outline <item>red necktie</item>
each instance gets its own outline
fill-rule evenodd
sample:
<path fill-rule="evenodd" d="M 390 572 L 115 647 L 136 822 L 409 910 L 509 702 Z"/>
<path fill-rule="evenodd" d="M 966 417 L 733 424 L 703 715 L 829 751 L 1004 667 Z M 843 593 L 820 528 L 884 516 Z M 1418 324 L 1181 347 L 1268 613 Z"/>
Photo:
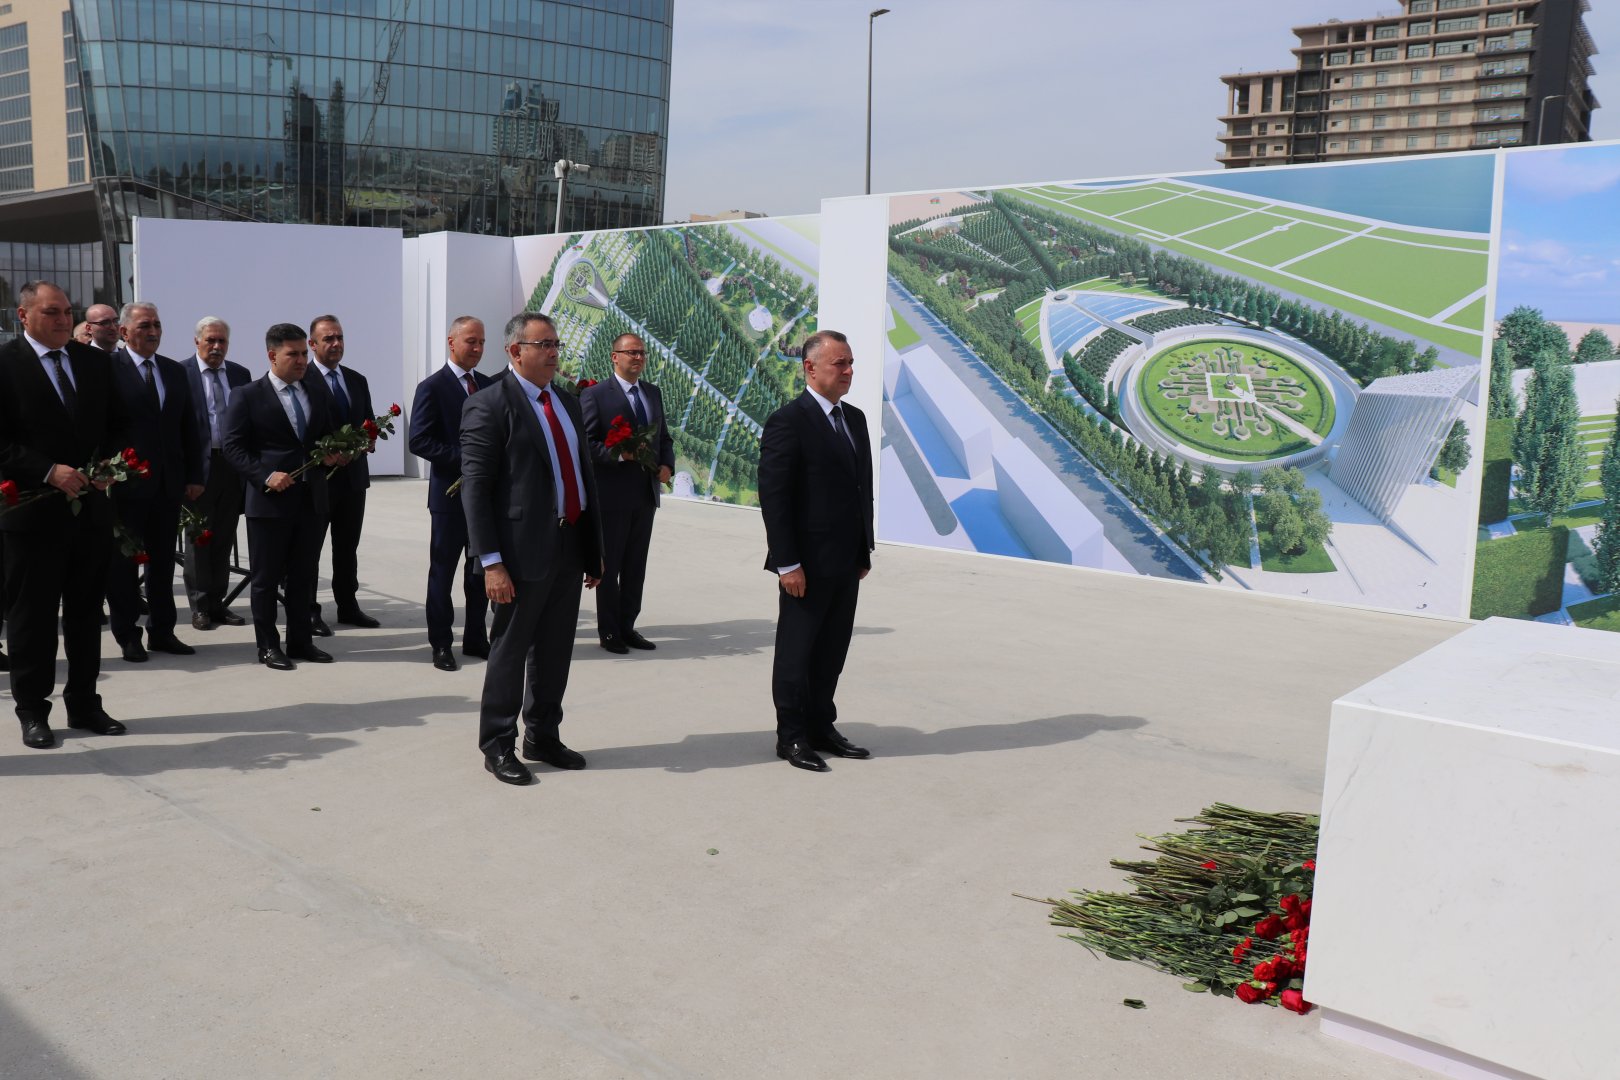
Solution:
<path fill-rule="evenodd" d="M 574 524 L 582 512 L 573 460 L 563 428 L 552 406 L 549 390 L 542 390 L 539 395 L 543 410 L 551 428 L 564 488 L 564 518 L 569 525 Z"/>
<path fill-rule="evenodd" d="M 468 373 L 463 376 L 467 394 L 472 395 L 477 389 L 475 381 L 471 373 Z"/>

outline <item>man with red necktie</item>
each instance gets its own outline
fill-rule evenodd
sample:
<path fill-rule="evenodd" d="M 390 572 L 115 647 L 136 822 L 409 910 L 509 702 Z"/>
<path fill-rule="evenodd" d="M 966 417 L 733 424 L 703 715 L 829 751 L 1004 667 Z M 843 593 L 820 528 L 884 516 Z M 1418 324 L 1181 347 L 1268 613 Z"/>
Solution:
<path fill-rule="evenodd" d="M 480 709 L 479 742 L 487 769 L 501 782 L 518 785 L 532 783 L 532 775 L 515 754 L 519 710 L 526 726 L 522 756 L 563 769 L 584 769 L 586 759 L 560 741 L 560 723 L 583 584 L 594 588 L 603 574 L 603 547 L 596 486 L 580 406 L 572 395 L 552 390 L 560 344 L 554 322 L 538 312 L 522 312 L 508 321 L 503 338 L 511 367 L 495 384 L 468 397 L 463 407 L 461 433 L 462 500 L 471 549 L 479 554 L 488 600 L 497 605 Z"/>

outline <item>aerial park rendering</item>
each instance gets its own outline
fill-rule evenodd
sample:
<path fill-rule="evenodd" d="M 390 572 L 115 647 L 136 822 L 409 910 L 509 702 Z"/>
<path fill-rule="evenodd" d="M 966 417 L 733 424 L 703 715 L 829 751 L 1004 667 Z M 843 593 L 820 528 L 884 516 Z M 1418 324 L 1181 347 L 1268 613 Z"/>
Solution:
<path fill-rule="evenodd" d="M 889 343 L 881 533 L 888 539 L 1402 609 L 1462 614 L 1475 473 L 1467 468 L 1484 349 L 1493 161 L 1428 159 L 1128 181 L 1076 182 L 893 198 L 889 244 Z"/>

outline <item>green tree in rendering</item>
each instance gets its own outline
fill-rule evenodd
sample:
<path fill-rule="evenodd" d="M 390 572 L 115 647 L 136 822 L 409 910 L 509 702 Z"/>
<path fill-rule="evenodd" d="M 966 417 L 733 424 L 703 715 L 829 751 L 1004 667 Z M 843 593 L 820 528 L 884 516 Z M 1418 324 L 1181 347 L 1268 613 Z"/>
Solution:
<path fill-rule="evenodd" d="M 1578 433 L 1579 411 L 1572 368 L 1555 350 L 1545 350 L 1537 356 L 1525 390 L 1525 404 L 1515 428 L 1512 443 L 1514 461 L 1520 471 L 1519 492 L 1532 509 L 1550 517 L 1568 510 L 1581 486 L 1586 467 L 1585 452 Z"/>
<path fill-rule="evenodd" d="M 1561 360 L 1568 363 L 1571 353 L 1567 336 L 1561 328 L 1546 321 L 1541 310 L 1521 305 L 1500 321 L 1498 332 L 1499 338 L 1508 342 L 1520 366 L 1530 366 L 1544 351 L 1552 350 L 1557 352 Z"/>
<path fill-rule="evenodd" d="M 1600 474 L 1604 500 L 1602 518 L 1598 526 L 1596 541 L 1593 552 L 1602 589 L 1606 592 L 1620 591 L 1620 417 L 1617 417 L 1615 429 L 1606 445 L 1602 460 Z M 1615 407 L 1620 414 L 1620 401 Z"/>
<path fill-rule="evenodd" d="M 1322 501 L 1321 493 L 1309 487 L 1301 470 L 1274 466 L 1263 471 L 1260 477 L 1261 493 L 1254 499 L 1254 513 L 1260 528 L 1270 532 L 1278 550 L 1285 554 L 1296 555 L 1304 553 L 1311 544 L 1321 544 L 1332 531 L 1332 522 L 1321 509 Z"/>
<path fill-rule="evenodd" d="M 1591 363 L 1611 360 L 1615 358 L 1615 346 L 1601 329 L 1593 328 L 1584 335 L 1576 345 L 1574 356 L 1574 363 Z"/>
<path fill-rule="evenodd" d="M 1516 417 L 1520 404 L 1513 388 L 1513 372 L 1516 365 L 1513 349 L 1505 339 L 1498 338 L 1493 342 L 1491 362 L 1488 413 L 1489 419 L 1506 419 Z"/>
<path fill-rule="evenodd" d="M 1468 465 L 1470 458 L 1468 442 L 1469 432 L 1465 422 L 1459 419 L 1454 424 L 1438 454 L 1431 476 L 1443 469 L 1459 475 Z"/>

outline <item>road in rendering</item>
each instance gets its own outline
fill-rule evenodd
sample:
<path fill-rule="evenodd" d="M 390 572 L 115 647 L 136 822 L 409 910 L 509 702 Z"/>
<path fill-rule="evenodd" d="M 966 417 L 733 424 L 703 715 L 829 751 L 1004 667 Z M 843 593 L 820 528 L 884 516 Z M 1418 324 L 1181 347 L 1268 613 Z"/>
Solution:
<path fill-rule="evenodd" d="M 975 354 L 921 303 L 890 278 L 888 300 L 1006 431 L 1028 447 L 1102 524 L 1106 539 L 1139 574 L 1203 581 L 1203 577 L 1172 544 L 1149 527 L 1135 509 L 1114 492 L 1092 464 L 982 364 Z"/>

